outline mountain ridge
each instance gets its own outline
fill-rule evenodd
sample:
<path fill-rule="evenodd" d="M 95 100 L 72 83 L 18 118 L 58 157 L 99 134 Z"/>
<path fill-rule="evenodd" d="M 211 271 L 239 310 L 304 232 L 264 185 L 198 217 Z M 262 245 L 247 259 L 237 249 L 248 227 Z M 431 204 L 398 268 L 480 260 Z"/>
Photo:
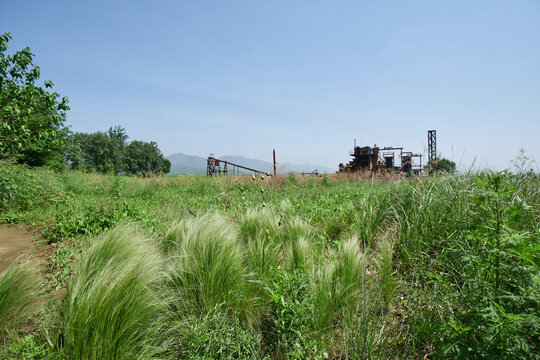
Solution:
<path fill-rule="evenodd" d="M 199 156 L 180 153 L 174 153 L 165 157 L 171 162 L 171 175 L 206 175 L 206 163 L 207 159 Z M 273 173 L 273 164 L 267 161 L 256 159 L 247 158 L 240 155 L 226 155 L 215 158 L 265 172 Z M 330 173 L 335 171 L 328 167 L 320 165 L 310 164 L 311 163 L 296 164 L 285 162 L 281 163 L 279 161 L 276 165 L 278 174 L 285 174 L 289 172 L 312 172 L 316 170 L 320 173 Z M 240 174 L 249 174 L 249 171 L 240 170 Z"/>

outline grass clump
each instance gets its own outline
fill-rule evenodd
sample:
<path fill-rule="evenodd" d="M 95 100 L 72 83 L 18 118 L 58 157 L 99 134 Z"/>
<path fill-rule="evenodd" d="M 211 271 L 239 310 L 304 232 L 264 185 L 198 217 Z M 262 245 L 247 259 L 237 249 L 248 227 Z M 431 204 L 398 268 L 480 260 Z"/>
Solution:
<path fill-rule="evenodd" d="M 16 330 L 38 311 L 40 306 L 39 299 L 40 294 L 39 287 L 40 281 L 34 264 L 28 260 L 16 261 L 9 266 L 4 272 L 0 274 L 0 343 L 4 343 L 9 336 L 9 333 Z"/>
<path fill-rule="evenodd" d="M 322 335 L 331 337 L 336 327 L 340 326 L 340 314 L 349 307 L 354 305 L 354 301 L 357 300 L 362 293 L 365 279 L 365 270 L 366 263 L 364 255 L 359 250 L 357 238 L 353 237 L 347 239 L 332 257 L 324 261 L 315 272 L 313 280 L 314 283 L 312 291 L 314 311 L 313 324 L 315 330 Z"/>
<path fill-rule="evenodd" d="M 238 314 L 241 318 L 249 323 L 254 323 L 258 322 L 260 300 L 254 290 L 253 281 L 244 260 L 244 249 L 239 238 L 238 230 L 228 218 L 215 214 L 208 214 L 200 217 L 184 219 L 170 229 L 161 246 L 170 261 L 172 285 L 176 293 L 176 306 L 181 316 L 200 315 L 208 314 L 214 308 L 221 307 L 226 311 Z"/>
<path fill-rule="evenodd" d="M 159 351 L 158 346 L 162 344 L 167 332 L 162 329 L 161 319 L 167 308 L 166 295 L 162 288 L 162 259 L 154 245 L 127 227 L 121 227 L 96 240 L 95 244 L 84 253 L 76 270 L 65 297 L 60 304 L 57 323 L 48 334 L 49 340 L 58 356 L 69 359 L 151 359 Z"/>

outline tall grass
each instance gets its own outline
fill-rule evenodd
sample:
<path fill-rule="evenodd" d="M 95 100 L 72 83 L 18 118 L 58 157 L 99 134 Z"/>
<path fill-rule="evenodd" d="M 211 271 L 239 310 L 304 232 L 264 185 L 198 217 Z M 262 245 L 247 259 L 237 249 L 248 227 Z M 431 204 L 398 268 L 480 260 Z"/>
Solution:
<path fill-rule="evenodd" d="M 4 272 L 0 274 L 0 344 L 5 341 L 10 331 L 17 330 L 19 326 L 25 322 L 39 310 L 39 294 L 40 296 L 38 271 L 33 263 L 27 260 L 13 262 Z"/>
<path fill-rule="evenodd" d="M 78 236 L 77 243 L 93 242 L 83 227 L 106 220 L 110 209 L 120 216 L 116 220 L 131 219 L 161 241 L 161 260 L 155 246 L 146 241 L 124 240 L 122 246 L 133 250 L 101 247 L 83 255 L 59 312 L 57 323 L 49 327 L 50 340 L 65 358 L 131 357 L 214 358 L 269 358 L 280 359 L 331 358 L 536 358 L 540 350 L 535 337 L 540 332 L 538 271 L 539 213 L 539 177 L 533 174 L 419 177 L 391 182 L 346 181 L 313 180 L 269 185 L 265 180 L 232 177 L 216 179 L 190 177 L 142 179 L 67 173 L 59 175 L 20 167 L 11 175 L 53 185 L 39 201 L 24 196 L 24 189 L 11 189 L 12 193 L 2 199 L 6 219 L 57 226 L 62 250 L 74 247 L 66 240 Z M 96 317 L 127 328 L 113 337 Z M 169 331 L 175 335 L 157 356 L 155 347 L 170 338 Z M 124 293 L 129 299 L 140 298 L 145 302 L 122 302 Z M 132 265 L 148 257 L 139 268 Z M 148 313 L 155 313 L 155 320 L 148 320 Z M 95 227 L 95 233 L 102 232 L 104 227 Z M 185 218 L 171 228 L 171 222 Z M 128 311 L 116 311 L 112 304 Z M 63 265 L 53 271 L 66 270 Z"/>
<path fill-rule="evenodd" d="M 200 316 L 208 313 L 216 307 L 222 307 L 227 311 L 237 314 L 248 323 L 258 323 L 260 314 L 260 301 L 254 284 L 255 280 L 248 271 L 244 258 L 244 249 L 239 239 L 238 230 L 228 218 L 215 214 L 208 214 L 200 217 L 184 219 L 172 227 L 167 234 L 161 246 L 170 260 L 172 283 L 178 300 L 176 304 L 178 310 L 182 316 L 196 315 Z"/>
<path fill-rule="evenodd" d="M 313 286 L 312 290 L 313 302 L 313 322 L 314 330 L 321 334 L 331 336 L 336 328 L 339 324 L 342 312 L 353 306 L 355 302 L 362 294 L 362 290 L 365 285 L 365 280 L 366 260 L 364 255 L 360 252 L 357 238 L 353 237 L 344 242 L 343 244 L 331 258 L 323 260 L 313 275 Z"/>
<path fill-rule="evenodd" d="M 154 357 L 165 340 L 167 332 L 162 326 L 162 320 L 167 308 L 167 294 L 162 287 L 163 275 L 162 269 L 163 261 L 153 244 L 127 227 L 122 227 L 103 236 L 84 254 L 69 286 L 68 291 L 59 308 L 57 324 L 48 333 L 50 342 L 59 356 L 68 359 L 149 359 Z"/>

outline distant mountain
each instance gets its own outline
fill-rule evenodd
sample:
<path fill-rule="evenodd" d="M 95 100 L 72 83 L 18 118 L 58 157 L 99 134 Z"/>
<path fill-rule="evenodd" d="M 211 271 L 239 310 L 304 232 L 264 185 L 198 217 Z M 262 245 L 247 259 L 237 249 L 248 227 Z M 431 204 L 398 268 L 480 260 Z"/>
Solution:
<path fill-rule="evenodd" d="M 202 157 L 190 155 L 186 155 L 181 153 L 176 153 L 178 154 L 173 154 L 166 157 L 171 163 L 171 168 L 170 175 L 199 175 L 206 174 L 206 159 Z"/>
<path fill-rule="evenodd" d="M 187 155 L 180 153 L 167 156 L 171 163 L 170 175 L 202 175 L 206 174 L 206 158 L 191 155 Z M 218 159 L 224 160 L 250 168 L 266 172 L 273 173 L 273 165 L 271 162 L 248 158 L 236 155 L 226 155 L 221 157 L 215 157 Z M 278 162 L 276 167 L 279 174 L 285 174 L 289 172 L 311 172 L 317 169 L 319 173 L 330 173 L 336 171 L 324 166 L 306 163 L 302 164 L 280 163 Z M 240 173 L 246 174 L 251 172 L 241 170 Z"/>

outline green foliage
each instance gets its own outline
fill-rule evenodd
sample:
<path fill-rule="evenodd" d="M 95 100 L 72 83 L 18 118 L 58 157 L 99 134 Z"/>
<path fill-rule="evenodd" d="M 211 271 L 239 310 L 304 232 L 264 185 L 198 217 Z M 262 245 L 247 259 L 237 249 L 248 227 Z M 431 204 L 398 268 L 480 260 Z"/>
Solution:
<path fill-rule="evenodd" d="M 253 287 L 248 281 L 250 276 L 244 263 L 243 250 L 239 240 L 237 230 L 226 217 L 213 214 L 209 214 L 201 217 L 184 219 L 174 226 L 166 235 L 162 245 L 171 262 L 171 275 L 173 286 L 180 302 L 176 305 L 181 315 L 197 314 L 203 316 L 216 307 L 222 307 L 227 311 L 239 314 L 242 319 L 251 324 L 258 322 L 260 303 L 253 292 Z"/>
<path fill-rule="evenodd" d="M 191 324 L 189 329 L 182 342 L 182 345 L 178 351 L 173 354 L 175 358 L 195 360 L 226 359 L 244 359 L 249 360 L 268 359 L 263 355 L 262 338 L 261 334 L 245 328 L 238 319 L 218 311 L 211 311 L 206 315 Z"/>
<path fill-rule="evenodd" d="M 37 276 L 37 270 L 31 262 L 27 261 L 20 262 L 16 261 L 0 274 L 0 344 L 5 341 L 9 332 L 14 330 L 18 330 L 18 327 L 25 322 L 39 310 L 39 279 Z"/>
<path fill-rule="evenodd" d="M 53 179 L 48 179 L 39 172 L 30 172 L 27 168 L 20 166 L 13 166 L 0 162 L 0 211 L 9 209 L 13 210 L 24 211 L 36 206 L 44 205 L 57 200 L 57 194 L 54 193 L 54 188 L 57 182 Z"/>
<path fill-rule="evenodd" d="M 21 338 L 17 338 L 11 343 L 9 347 L 3 348 L 5 349 L 0 348 L 0 359 L 19 359 L 23 360 L 40 359 L 44 359 L 47 355 L 46 349 L 44 344 L 36 340 L 36 338 L 30 335 L 27 335 Z"/>
<path fill-rule="evenodd" d="M 48 342 L 54 345 L 53 351 L 63 358 L 70 359 L 148 359 L 155 357 L 168 333 L 162 327 L 162 321 L 167 310 L 166 291 L 159 286 L 162 282 L 162 259 L 151 242 L 125 228 L 120 228 L 105 235 L 83 254 L 78 267 L 68 288 L 68 292 L 58 308 L 58 321 L 48 331 Z"/>
<path fill-rule="evenodd" d="M 364 285 L 365 269 L 365 259 L 363 254 L 359 251 L 357 238 L 351 238 L 346 241 L 343 244 L 334 255 L 319 266 L 314 275 L 314 282 L 312 291 L 314 311 L 313 318 L 313 328 L 323 336 L 331 336 L 335 328 L 339 326 L 339 314 L 350 306 L 354 306 L 355 298 L 360 294 Z"/>
<path fill-rule="evenodd" d="M 531 233 L 517 231 L 511 227 L 516 219 L 523 215 L 523 208 L 516 205 L 515 198 L 517 189 L 508 184 L 509 175 L 502 172 L 497 173 L 479 174 L 474 180 L 477 187 L 474 195 L 476 219 L 467 234 L 468 246 L 459 251 L 460 261 L 463 267 L 459 279 L 461 287 L 457 297 L 461 307 L 450 319 L 448 326 L 443 328 L 443 340 L 446 344 L 444 351 L 444 357 L 463 358 L 533 359 L 540 349 L 534 335 L 540 333 L 540 317 L 537 310 L 540 306 L 540 289 L 538 285 L 538 273 L 540 262 L 539 234 L 538 229 Z"/>
<path fill-rule="evenodd" d="M 268 333 L 267 340 L 274 348 L 271 350 L 276 358 L 297 359 L 304 359 L 308 358 L 312 359 L 325 357 L 320 352 L 319 344 L 312 337 L 310 323 L 312 312 L 308 278 L 302 270 L 294 270 L 290 272 L 284 271 L 278 272 L 267 290 L 272 302 L 272 315 Z"/>
<path fill-rule="evenodd" d="M 456 170 L 456 166 L 455 162 L 445 158 L 441 158 L 436 160 L 433 164 L 428 164 L 431 166 L 432 170 L 438 171 L 442 171 L 449 174 L 453 174 Z"/>
<path fill-rule="evenodd" d="M 40 75 L 40 68 L 33 63 L 33 55 L 29 47 L 11 54 L 7 53 L 8 45 L 11 35 L 7 33 L 0 36 L 0 159 L 7 159 L 31 165 L 42 165 L 61 162 L 61 151 L 67 131 L 64 126 L 65 118 L 65 112 L 69 110 L 67 97 L 60 98 L 58 93 L 49 91 L 53 86 L 52 81 L 45 81 L 43 87 L 39 87 L 36 83 Z"/>
<path fill-rule="evenodd" d="M 170 171 L 171 164 L 169 160 L 164 158 L 156 143 L 154 142 L 144 142 L 134 140 L 127 147 L 125 157 L 125 172 L 129 174 L 138 175 L 145 177 L 149 176 L 153 174 L 166 173 Z"/>
<path fill-rule="evenodd" d="M 156 318 L 162 330 L 159 335 L 154 332 L 156 322 L 144 327 L 152 330 L 140 344 L 163 344 L 157 358 L 220 358 L 314 358 L 318 357 L 341 358 L 534 358 L 538 351 L 535 341 L 538 332 L 539 196 L 539 178 L 533 174 L 494 174 L 426 177 L 387 182 L 375 182 L 312 179 L 309 184 L 271 184 L 267 179 L 235 177 L 164 177 L 142 178 L 90 174 L 74 171 L 57 174 L 46 170 L 3 164 L 5 183 L 20 185 L 4 198 L 3 220 L 43 226 L 59 224 L 47 263 L 46 288 L 72 287 L 84 260 L 97 235 L 121 221 L 131 221 L 154 238 L 146 252 L 156 252 L 156 246 L 168 255 L 152 291 L 168 298 L 167 305 Z M 63 355 L 54 331 L 61 322 L 44 317 L 44 327 L 49 329 L 49 340 L 57 345 L 51 356 L 73 358 L 71 351 Z M 101 304 L 81 309 L 81 313 L 100 313 Z M 96 276 L 114 284 L 100 272 L 104 265 L 95 261 Z M 109 271 L 118 276 L 131 267 L 119 266 Z M 40 335 L 34 336 L 35 349 L 42 347 Z M 328 230 L 331 223 L 339 224 L 331 237 Z M 112 343 L 104 336 L 102 344 Z M 93 290 L 94 280 L 87 282 Z"/>
<path fill-rule="evenodd" d="M 83 235 L 89 235 L 113 228 L 118 223 L 124 220 L 136 219 L 140 216 L 135 208 L 125 203 L 115 203 L 114 205 L 106 207 L 95 208 L 91 207 L 83 211 L 74 212 L 70 211 L 58 215 L 55 221 L 44 229 L 43 233 L 43 237 L 47 239 L 50 243 Z"/>
<path fill-rule="evenodd" d="M 124 128 L 117 126 L 109 128 L 108 132 L 82 133 L 76 133 L 69 136 L 66 148 L 66 162 L 71 169 L 80 169 L 88 172 L 93 171 L 103 174 L 120 174 L 141 175 L 145 177 L 155 174 L 169 173 L 170 169 L 170 161 L 165 159 L 155 142 L 146 142 L 135 140 L 127 143 L 128 136 Z"/>
<path fill-rule="evenodd" d="M 69 136 L 66 148 L 66 162 L 71 169 L 81 169 L 87 171 L 94 171 L 105 174 L 110 173 L 117 175 L 123 170 L 123 165 L 128 136 L 125 130 L 119 126 L 109 128 L 108 132 L 82 133 L 74 133 Z"/>

